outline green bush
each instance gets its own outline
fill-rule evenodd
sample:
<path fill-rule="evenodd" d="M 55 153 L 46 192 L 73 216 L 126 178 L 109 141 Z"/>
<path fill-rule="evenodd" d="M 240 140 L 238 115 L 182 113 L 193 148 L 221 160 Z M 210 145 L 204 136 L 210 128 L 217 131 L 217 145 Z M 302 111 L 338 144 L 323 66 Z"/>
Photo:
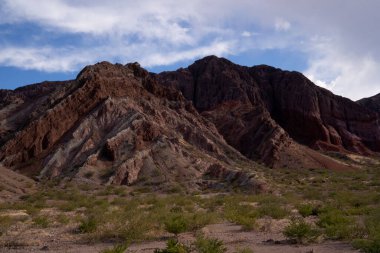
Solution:
<path fill-rule="evenodd" d="M 325 233 L 329 239 L 347 239 L 354 238 L 356 232 L 359 232 L 355 226 L 355 222 L 353 218 L 345 215 L 341 210 L 337 209 L 332 209 L 328 208 L 323 210 L 321 214 L 319 214 L 319 220 L 317 224 L 324 229 Z"/>
<path fill-rule="evenodd" d="M 165 249 L 157 249 L 153 252 L 158 253 L 186 253 L 190 252 L 190 249 L 181 243 L 177 242 L 179 241 L 175 239 L 169 239 L 167 243 L 167 245 Z"/>
<path fill-rule="evenodd" d="M 115 245 L 113 248 L 109 249 L 107 249 L 100 252 L 102 253 L 123 253 L 127 250 L 128 246 L 127 244 L 117 244 L 119 245 Z"/>
<path fill-rule="evenodd" d="M 254 251 L 249 248 L 239 248 L 241 249 L 237 249 L 235 253 L 254 253 Z"/>
<path fill-rule="evenodd" d="M 176 236 L 180 233 L 187 231 L 189 226 L 188 221 L 183 215 L 176 215 L 169 217 L 169 218 L 165 223 L 165 228 L 167 232 L 175 234 Z"/>
<path fill-rule="evenodd" d="M 0 216 L 0 236 L 5 233 L 14 222 L 13 221 L 9 216 Z"/>
<path fill-rule="evenodd" d="M 359 249 L 366 253 L 379 253 L 380 251 L 380 239 L 373 240 L 363 239 L 354 239 L 352 242 L 353 247 L 357 249 Z"/>
<path fill-rule="evenodd" d="M 237 203 L 227 203 L 225 207 L 224 214 L 225 218 L 229 221 L 242 226 L 243 230 L 252 230 L 254 227 L 258 213 L 252 206 L 246 205 L 240 205 Z"/>
<path fill-rule="evenodd" d="M 287 238 L 291 239 L 296 240 L 297 243 L 305 243 L 314 241 L 319 235 L 319 231 L 314 228 L 309 224 L 307 223 L 302 219 L 298 220 L 292 220 L 290 225 L 289 225 L 284 229 L 283 233 Z"/>
<path fill-rule="evenodd" d="M 300 214 L 304 217 L 306 217 L 314 215 L 318 215 L 318 208 L 317 208 L 310 204 L 303 204 L 299 206 L 298 205 L 298 210 Z"/>
<path fill-rule="evenodd" d="M 261 217 L 265 216 L 269 216 L 275 219 L 281 219 L 285 217 L 289 214 L 289 211 L 284 208 L 280 205 L 275 203 L 262 203 L 258 208 L 258 215 Z"/>
<path fill-rule="evenodd" d="M 94 216 L 90 216 L 85 219 L 81 221 L 81 223 L 78 228 L 81 233 L 91 233 L 96 231 L 98 224 L 98 223 L 95 217 Z"/>
<path fill-rule="evenodd" d="M 196 213 L 191 216 L 190 221 L 189 227 L 191 231 L 196 231 L 194 230 L 200 229 L 209 224 L 210 224 L 214 223 L 218 221 L 218 218 L 216 214 L 214 213 Z"/>
<path fill-rule="evenodd" d="M 50 224 L 48 218 L 45 216 L 38 216 L 33 219 L 34 225 L 41 228 L 47 228 L 49 225 Z"/>
<path fill-rule="evenodd" d="M 198 235 L 194 244 L 196 248 L 199 253 L 222 253 L 226 252 L 226 248 L 224 247 L 223 242 L 217 239 L 207 238 L 202 235 Z"/>

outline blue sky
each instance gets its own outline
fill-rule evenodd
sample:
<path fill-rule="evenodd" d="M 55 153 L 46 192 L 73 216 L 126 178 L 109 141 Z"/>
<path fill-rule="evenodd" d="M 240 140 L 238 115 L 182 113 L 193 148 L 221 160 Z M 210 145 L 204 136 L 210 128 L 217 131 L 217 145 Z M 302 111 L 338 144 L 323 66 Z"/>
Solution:
<path fill-rule="evenodd" d="M 370 96 L 380 92 L 380 35 L 377 26 L 380 22 L 380 17 L 377 13 L 380 7 L 380 1 L 374 0 L 357 1 L 337 0 L 237 0 L 233 1 L 221 0 L 194 0 L 190 1 L 170 0 L 110 1 L 90 0 L 0 0 L 0 88 L 13 89 L 19 86 L 49 80 L 62 80 L 73 79 L 84 66 L 105 60 L 112 62 L 126 63 L 138 61 L 142 66 L 153 72 L 172 70 L 189 65 L 195 60 L 208 55 L 215 55 L 225 57 L 239 64 L 250 66 L 260 64 L 266 64 L 289 70 L 296 70 L 302 72 L 318 85 L 329 89 L 338 94 L 354 99 Z"/>

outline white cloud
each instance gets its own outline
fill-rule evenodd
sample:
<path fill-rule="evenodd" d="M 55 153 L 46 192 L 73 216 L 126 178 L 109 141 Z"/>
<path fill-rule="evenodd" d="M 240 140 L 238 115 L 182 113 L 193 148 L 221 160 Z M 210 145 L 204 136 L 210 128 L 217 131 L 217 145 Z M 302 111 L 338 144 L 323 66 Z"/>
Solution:
<path fill-rule="evenodd" d="M 20 67 L 24 69 L 31 69 L 45 71 L 50 72 L 57 71 L 61 71 L 65 72 L 74 70 L 73 66 L 77 64 L 88 64 L 91 60 L 91 54 L 81 54 L 83 55 L 77 54 L 77 55 L 65 52 L 67 50 L 57 50 L 53 48 L 46 47 L 42 48 L 27 48 L 8 47 L 0 49 L 0 64 L 7 66 L 16 66 Z"/>
<path fill-rule="evenodd" d="M 287 21 L 283 19 L 276 19 L 275 24 L 275 29 L 278 31 L 286 31 L 290 29 L 291 28 L 291 24 Z"/>
<path fill-rule="evenodd" d="M 152 66 L 161 65 L 167 65 L 175 63 L 179 61 L 185 60 L 189 60 L 207 55 L 211 55 L 222 56 L 228 54 L 233 54 L 234 50 L 233 49 L 235 46 L 233 41 L 223 41 L 221 42 L 215 42 L 210 45 L 186 51 L 166 53 L 165 54 L 157 53 L 149 55 L 141 60 L 141 64 L 148 67 Z"/>
<path fill-rule="evenodd" d="M 353 100 L 357 100 L 364 97 L 369 97 L 374 95 L 380 93 L 379 74 L 380 64 L 369 57 L 356 58 L 354 62 L 349 58 L 347 59 L 343 56 L 339 58 L 332 55 L 326 55 L 318 59 L 310 62 L 310 67 L 305 73 L 306 76 L 316 84 L 332 91 L 337 94 L 350 98 Z"/>
<path fill-rule="evenodd" d="M 308 58 L 308 65 L 304 69 L 305 74 L 313 79 L 317 84 L 354 99 L 380 92 L 380 75 L 376 71 L 380 65 L 380 34 L 376 32 L 380 19 L 377 11 L 380 7 L 380 1 L 374 0 L 358 1 L 336 0 L 269 0 L 265 1 L 257 0 L 197 0 L 189 1 L 167 0 L 142 0 L 138 1 L 98 0 L 0 0 L 0 24 L 16 25 L 31 24 L 37 25 L 47 39 L 51 35 L 66 37 L 68 41 L 58 45 L 43 38 L 36 44 L 28 42 L 13 44 L 6 40 L 8 32 L 0 40 L 0 65 L 11 66 L 49 71 L 70 71 L 100 60 L 121 61 L 139 61 L 146 66 L 166 65 L 211 54 L 222 56 L 243 53 L 250 50 L 289 49 Z M 78 43 L 70 43 L 70 37 L 74 35 Z"/>

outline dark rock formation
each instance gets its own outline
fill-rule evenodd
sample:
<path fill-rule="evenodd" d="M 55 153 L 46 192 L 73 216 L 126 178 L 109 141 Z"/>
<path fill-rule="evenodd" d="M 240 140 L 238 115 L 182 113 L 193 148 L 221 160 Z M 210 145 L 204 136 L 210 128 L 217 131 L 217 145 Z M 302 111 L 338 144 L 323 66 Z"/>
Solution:
<path fill-rule="evenodd" d="M 196 62 L 187 68 L 159 74 L 161 84 L 180 90 L 188 100 L 192 101 L 197 110 L 205 117 L 213 122 L 228 143 L 250 158 L 263 161 L 268 165 L 279 167 L 293 163 L 306 166 L 313 166 L 329 164 L 335 166 L 333 161 L 299 145 L 302 144 L 318 150 L 328 151 L 351 152 L 366 155 L 380 151 L 380 130 L 377 115 L 367 109 L 348 99 L 337 96 L 326 90 L 315 85 L 300 73 L 284 71 L 268 66 L 247 67 L 236 65 L 225 59 L 210 56 Z"/>
<path fill-rule="evenodd" d="M 83 69 L 75 80 L 63 82 L 48 82 L 28 86 L 11 91 L 0 89 L 0 165 L 35 178 L 76 178 L 104 184 L 140 184 L 159 189 L 169 188 L 173 185 L 192 190 L 204 187 L 220 187 L 237 186 L 253 190 L 264 190 L 266 186 L 258 181 L 259 175 L 255 170 L 259 166 L 251 160 L 262 162 L 272 167 L 348 169 L 348 165 L 325 155 L 318 151 L 329 151 L 369 155 L 379 151 L 380 147 L 379 115 L 372 105 L 378 103 L 372 98 L 370 107 L 366 101 L 354 102 L 316 86 L 300 73 L 284 71 L 267 66 L 244 67 L 236 65 L 225 59 L 211 56 L 198 61 L 185 69 L 157 74 L 148 73 L 136 63 L 124 65 L 103 62 Z"/>
<path fill-rule="evenodd" d="M 155 78 L 137 64 L 120 65 L 103 62 L 85 68 L 80 72 L 76 80 L 58 83 L 46 83 L 29 86 L 13 91 L 1 91 L 0 104 L 0 161 L 3 166 L 37 178 L 77 177 L 107 184 L 146 184 L 156 188 L 172 187 L 174 183 L 184 188 L 194 190 L 205 185 L 203 180 L 210 166 L 219 166 L 228 173 L 234 173 L 242 170 L 237 164 L 248 160 L 227 144 L 212 123 L 200 116 L 193 106 L 177 90 L 159 85 Z M 251 172 L 247 171 L 235 178 L 236 183 L 247 185 L 252 191 L 260 188 Z M 215 184 L 233 183 L 217 177 L 211 179 L 207 176 L 207 182 L 213 179 Z M 248 162 L 253 169 L 255 163 Z"/>
<path fill-rule="evenodd" d="M 380 94 L 378 94 L 376 95 L 368 98 L 364 98 L 362 99 L 357 101 L 357 103 L 365 107 L 370 110 L 375 112 L 380 113 Z"/>

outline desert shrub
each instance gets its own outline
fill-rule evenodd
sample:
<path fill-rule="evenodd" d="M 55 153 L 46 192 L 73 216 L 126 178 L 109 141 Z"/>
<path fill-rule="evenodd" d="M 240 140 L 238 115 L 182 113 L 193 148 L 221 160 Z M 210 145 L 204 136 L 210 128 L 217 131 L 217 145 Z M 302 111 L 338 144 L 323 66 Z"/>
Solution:
<path fill-rule="evenodd" d="M 172 238 L 168 240 L 167 245 L 165 249 L 157 249 L 153 252 L 158 253 L 186 253 L 190 252 L 190 249 L 183 244 L 179 242 L 178 241 L 178 240 Z"/>
<path fill-rule="evenodd" d="M 187 230 L 189 226 L 188 221 L 185 217 L 184 215 L 178 214 L 176 215 L 171 216 L 165 221 L 164 225 L 167 232 L 175 234 L 176 236 L 180 233 L 187 231 Z"/>
<path fill-rule="evenodd" d="M 152 225 L 151 221 L 145 217 L 136 215 L 136 216 L 128 220 L 127 224 L 123 226 L 117 226 L 121 239 L 125 240 L 126 241 L 136 241 L 140 240 L 145 239 L 145 236 L 146 232 L 150 230 Z M 114 223 L 114 224 L 118 222 L 117 219 Z"/>
<path fill-rule="evenodd" d="M 299 213 L 304 217 L 310 216 L 312 215 L 316 215 L 317 211 L 311 204 L 303 204 L 298 207 L 298 209 Z"/>
<path fill-rule="evenodd" d="M 103 253 L 123 253 L 127 250 L 128 246 L 127 244 L 117 244 L 119 245 L 115 245 L 113 248 L 109 249 L 106 249 L 100 252 Z"/>
<path fill-rule="evenodd" d="M 254 251 L 252 249 L 248 248 L 240 248 L 236 250 L 235 253 L 254 253 Z"/>
<path fill-rule="evenodd" d="M 57 221 L 62 224 L 69 224 L 70 222 L 70 218 L 64 214 L 59 214 L 56 218 Z"/>
<path fill-rule="evenodd" d="M 341 210 L 332 208 L 325 208 L 319 216 L 319 220 L 317 224 L 324 229 L 326 236 L 331 239 L 347 239 L 354 238 L 356 232 L 358 232 L 354 219 L 345 215 Z"/>
<path fill-rule="evenodd" d="M 199 253 L 222 253 L 226 252 L 226 248 L 224 246 L 222 241 L 220 240 L 211 238 L 207 238 L 202 235 L 198 235 L 195 242 L 194 243 L 195 247 Z"/>
<path fill-rule="evenodd" d="M 378 239 L 373 240 L 365 239 L 354 239 L 352 242 L 352 246 L 357 249 L 359 249 L 364 252 L 367 253 L 379 253 L 380 251 L 380 238 Z"/>
<path fill-rule="evenodd" d="M 365 228 L 369 237 L 371 238 L 375 238 L 380 239 L 380 212 L 377 211 L 380 209 L 376 209 L 369 215 L 365 216 Z"/>
<path fill-rule="evenodd" d="M 10 227 L 12 226 L 14 221 L 8 216 L 0 216 L 0 236 L 6 232 L 9 228 Z"/>
<path fill-rule="evenodd" d="M 226 201 L 224 195 L 218 195 L 208 199 L 197 198 L 197 203 L 203 208 L 208 210 L 212 212 L 216 211 L 217 209 L 223 206 Z"/>
<path fill-rule="evenodd" d="M 208 212 L 209 213 L 196 213 L 194 214 L 190 217 L 189 228 L 192 231 L 196 231 L 194 230 L 200 229 L 204 227 L 209 224 L 216 223 L 219 219 L 216 213 L 212 213 Z"/>
<path fill-rule="evenodd" d="M 365 236 L 362 236 L 366 239 L 359 238 L 352 241 L 352 245 L 356 248 L 361 250 L 366 253 L 375 253 L 380 252 L 380 213 L 376 210 L 374 210 L 374 212 L 364 218 L 364 224 Z"/>
<path fill-rule="evenodd" d="M 180 206 L 175 206 L 171 208 L 170 211 L 170 212 L 175 213 L 182 213 L 183 211 L 182 207 Z"/>
<path fill-rule="evenodd" d="M 319 235 L 319 231 L 314 228 L 309 224 L 307 223 L 302 219 L 295 219 L 291 221 L 291 223 L 284 229 L 283 233 L 287 238 L 291 239 L 296 240 L 297 243 L 305 243 L 314 241 L 318 236 Z"/>
<path fill-rule="evenodd" d="M 227 220 L 234 223 L 241 225 L 244 230 L 251 230 L 253 229 L 255 224 L 256 218 L 258 215 L 257 211 L 251 206 L 247 205 L 241 205 L 238 203 L 227 203 L 224 210 L 224 215 Z"/>
<path fill-rule="evenodd" d="M 89 216 L 82 220 L 78 228 L 80 233 L 90 233 L 95 232 L 98 226 L 98 222 L 95 216 Z"/>
<path fill-rule="evenodd" d="M 50 223 L 47 217 L 45 216 L 40 216 L 33 218 L 33 222 L 36 227 L 45 228 L 47 228 L 48 227 Z"/>
<path fill-rule="evenodd" d="M 261 217 L 265 216 L 269 216 L 275 219 L 280 219 L 286 217 L 288 214 L 289 216 L 289 211 L 284 208 L 280 205 L 275 203 L 263 203 L 257 208 L 258 216 Z"/>

